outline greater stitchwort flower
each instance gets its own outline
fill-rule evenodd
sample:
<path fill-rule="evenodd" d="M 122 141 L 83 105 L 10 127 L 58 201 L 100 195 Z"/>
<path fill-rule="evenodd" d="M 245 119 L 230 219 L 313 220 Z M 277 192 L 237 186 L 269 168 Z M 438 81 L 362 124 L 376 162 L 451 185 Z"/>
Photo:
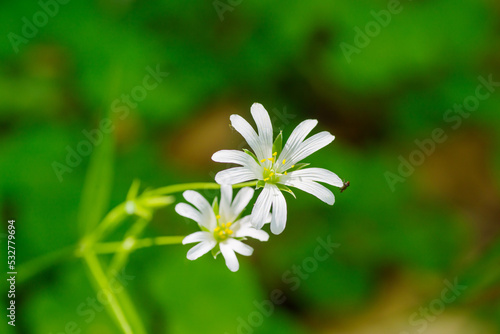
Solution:
<path fill-rule="evenodd" d="M 259 229 L 263 226 L 272 207 L 271 231 L 275 234 L 280 234 L 286 226 L 287 212 L 287 204 L 281 191 L 286 191 L 294 195 L 288 186 L 295 187 L 311 194 L 330 205 L 334 205 L 335 197 L 331 191 L 317 182 L 321 182 L 338 187 L 344 186 L 342 180 L 335 174 L 328 170 L 317 168 L 302 169 L 310 164 L 300 163 L 303 159 L 332 142 L 335 137 L 326 131 L 321 132 L 305 139 L 318 122 L 317 120 L 305 120 L 296 127 L 283 148 L 281 132 L 273 142 L 273 130 L 271 121 L 268 113 L 261 104 L 254 103 L 251 108 L 251 113 L 257 126 L 258 134 L 245 119 L 238 115 L 231 115 L 230 120 L 232 125 L 244 138 L 253 151 L 223 150 L 217 152 L 211 157 L 215 162 L 240 164 L 242 167 L 234 167 L 217 173 L 215 179 L 218 184 L 235 184 L 252 180 L 258 180 L 257 188 L 263 188 L 252 210 L 251 221 L 254 226 Z"/>
<path fill-rule="evenodd" d="M 253 252 L 253 248 L 245 244 L 241 241 L 249 237 L 257 239 L 261 241 L 268 241 L 269 235 L 264 231 L 255 229 L 251 224 L 250 216 L 240 217 L 241 214 L 254 195 L 254 190 L 248 187 L 241 189 L 232 202 L 232 187 L 224 184 L 221 188 L 221 200 L 219 205 L 216 198 L 212 205 L 201 195 L 197 191 L 188 190 L 183 193 L 184 198 L 194 206 L 193 207 L 185 203 L 178 203 L 175 209 L 178 214 L 191 219 L 197 222 L 201 230 L 185 237 L 182 243 L 185 244 L 200 242 L 188 251 L 187 256 L 188 260 L 194 260 L 212 250 L 214 258 L 221 252 L 228 268 L 233 272 L 239 270 L 239 264 L 235 252 L 245 256 L 250 256 Z M 265 220 L 270 221 L 270 214 Z"/>

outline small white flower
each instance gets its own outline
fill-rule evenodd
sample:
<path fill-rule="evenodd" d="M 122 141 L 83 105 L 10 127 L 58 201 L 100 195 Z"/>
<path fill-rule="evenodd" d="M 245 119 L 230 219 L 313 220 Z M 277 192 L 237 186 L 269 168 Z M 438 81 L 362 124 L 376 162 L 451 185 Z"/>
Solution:
<path fill-rule="evenodd" d="M 240 215 L 254 195 L 254 190 L 248 187 L 241 189 L 232 202 L 232 187 L 227 184 L 221 187 L 221 197 L 220 206 L 215 200 L 213 206 L 201 195 L 197 191 L 188 190 L 183 193 L 184 198 L 194 206 L 183 203 L 177 204 L 175 209 L 178 214 L 193 220 L 197 222 L 201 230 L 187 236 L 183 240 L 183 244 L 200 242 L 188 251 L 187 256 L 188 260 L 194 260 L 210 251 L 216 256 L 220 251 L 225 259 L 226 264 L 229 269 L 234 272 L 239 269 L 239 264 L 235 252 L 245 256 L 250 256 L 253 252 L 253 248 L 245 244 L 241 241 L 249 237 L 257 239 L 261 241 L 268 241 L 269 235 L 264 231 L 255 229 L 251 224 L 250 216 L 239 218 Z M 271 217 L 267 217 L 268 223 Z"/>
<path fill-rule="evenodd" d="M 220 184 L 235 184 L 252 180 L 258 180 L 257 187 L 264 187 L 254 206 L 251 218 L 252 224 L 259 229 L 264 225 L 266 217 L 272 208 L 271 231 L 275 234 L 280 234 L 286 226 L 287 212 L 287 205 L 282 190 L 292 193 L 288 186 L 295 187 L 311 194 L 330 205 L 334 205 L 335 197 L 331 191 L 317 182 L 321 182 L 338 187 L 344 186 L 342 180 L 334 173 L 325 169 L 317 168 L 302 169 L 309 164 L 299 164 L 303 159 L 332 142 L 335 137 L 325 130 L 306 139 L 305 138 L 317 124 L 318 120 L 305 120 L 296 127 L 283 147 L 281 132 L 273 143 L 273 129 L 269 114 L 261 104 L 254 103 L 251 108 L 251 113 L 257 126 L 258 134 L 245 119 L 238 115 L 231 115 L 230 120 L 232 125 L 245 139 L 253 151 L 223 150 L 217 152 L 211 157 L 215 162 L 240 164 L 242 167 L 234 167 L 217 173 L 215 180 Z"/>

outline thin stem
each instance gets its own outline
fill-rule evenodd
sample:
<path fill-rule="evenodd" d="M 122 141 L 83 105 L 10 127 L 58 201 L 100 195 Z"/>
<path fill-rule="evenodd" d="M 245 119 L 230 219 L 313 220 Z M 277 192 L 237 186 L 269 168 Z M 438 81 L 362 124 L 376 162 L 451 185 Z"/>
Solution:
<path fill-rule="evenodd" d="M 126 203 L 121 203 L 110 211 L 96 228 L 93 232 L 84 237 L 79 245 L 67 247 L 42 256 L 31 261 L 24 265 L 23 274 L 19 279 L 20 284 L 25 282 L 40 272 L 58 263 L 68 259 L 80 257 L 90 250 L 94 250 L 97 253 L 114 253 L 123 248 L 124 242 L 119 242 L 103 243 L 97 244 L 97 242 L 113 231 L 127 216 L 125 209 Z M 149 191 L 150 194 L 159 196 L 166 195 L 191 189 L 219 189 L 220 185 L 216 183 L 188 183 L 168 186 Z M 184 237 L 159 237 L 139 240 L 135 240 L 131 250 L 158 245 L 180 244 Z M 251 187 L 256 185 L 257 181 L 252 181 L 243 183 L 232 185 L 233 188 Z"/>
<path fill-rule="evenodd" d="M 116 252 L 111 261 L 107 271 L 109 277 L 112 273 L 120 271 L 122 267 L 124 267 L 128 260 L 129 256 L 133 249 L 127 247 L 127 243 L 131 242 L 135 242 L 138 237 L 143 231 L 151 220 L 145 219 L 138 219 L 126 233 L 124 237 L 123 243 L 120 251 Z"/>
<path fill-rule="evenodd" d="M 109 306 L 108 310 L 113 316 L 125 334 L 133 334 L 134 332 L 128 321 L 124 310 L 118 300 L 116 293 L 115 294 L 116 288 L 111 286 L 106 276 L 96 255 L 89 251 L 84 254 L 84 261 L 87 265 L 91 274 L 98 286 L 100 291 L 108 295 L 108 304 L 105 306 Z M 142 324 L 138 324 L 140 328 L 135 328 L 135 332 L 145 333 Z M 135 310 L 129 309 L 128 312 L 135 312 Z"/>
<path fill-rule="evenodd" d="M 110 211 L 104 218 L 100 224 L 98 225 L 96 229 L 84 238 L 84 247 L 89 247 L 91 248 L 94 243 L 103 238 L 108 234 L 121 223 L 126 216 L 125 203 L 121 203 Z"/>
<path fill-rule="evenodd" d="M 38 274 L 57 264 L 67 260 L 76 259 L 80 257 L 84 257 L 86 252 L 92 251 L 99 254 L 107 254 L 119 252 L 124 250 L 124 241 L 118 242 L 95 243 L 92 250 L 87 249 L 83 251 L 79 245 L 69 246 L 61 249 L 38 257 L 20 266 L 19 272 L 24 273 L 18 279 L 18 283 L 22 284 L 29 280 Z M 130 251 L 155 246 L 170 245 L 181 244 L 185 236 L 165 236 L 161 237 L 141 239 L 134 240 Z"/>
<path fill-rule="evenodd" d="M 135 250 L 155 246 L 170 245 L 181 244 L 185 236 L 164 236 L 162 237 L 148 238 L 133 240 L 129 239 L 129 243 L 124 243 L 123 241 L 117 242 L 111 242 L 99 243 L 95 244 L 93 249 L 95 253 L 102 254 L 107 254 L 120 252 L 124 249 L 131 250 Z"/>
<path fill-rule="evenodd" d="M 151 192 L 157 195 L 166 195 L 187 190 L 198 189 L 220 189 L 220 184 L 211 182 L 206 183 L 190 183 L 174 185 L 164 187 L 153 190 Z M 231 186 L 236 189 L 236 188 L 251 187 L 256 185 L 258 181 L 249 181 L 251 182 L 240 183 Z"/>

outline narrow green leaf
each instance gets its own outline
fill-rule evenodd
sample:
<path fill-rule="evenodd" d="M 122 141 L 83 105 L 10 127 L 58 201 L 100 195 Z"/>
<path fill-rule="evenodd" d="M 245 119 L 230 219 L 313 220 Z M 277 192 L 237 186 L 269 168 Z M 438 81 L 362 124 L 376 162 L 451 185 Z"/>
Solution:
<path fill-rule="evenodd" d="M 262 188 L 264 187 L 266 183 L 262 180 L 260 180 L 257 182 L 256 189 Z"/>
<path fill-rule="evenodd" d="M 282 150 L 282 146 L 283 138 L 282 132 L 281 130 L 279 134 L 276 138 L 273 144 L 272 151 L 274 155 L 275 151 L 277 153 L 276 158 L 276 159 L 279 157 Z"/>
<path fill-rule="evenodd" d="M 137 196 L 139 191 L 140 183 L 141 182 L 137 179 L 134 179 L 134 180 L 127 194 L 126 199 L 128 201 L 134 200 Z"/>
<path fill-rule="evenodd" d="M 212 249 L 211 252 L 211 253 L 214 258 L 215 260 L 217 256 L 220 252 L 220 248 L 218 244 L 217 246 Z"/>
<path fill-rule="evenodd" d="M 95 228 L 103 217 L 108 208 L 112 186 L 113 172 L 114 146 L 113 131 L 101 131 L 99 128 L 94 130 L 96 134 L 103 136 L 100 144 L 95 145 L 90 161 L 82 192 L 77 219 L 77 223 L 79 230 L 83 235 L 87 234 Z M 116 64 L 114 68 L 109 73 L 109 85 L 108 98 L 103 101 L 103 119 L 99 124 L 103 121 L 112 122 L 112 110 L 109 103 L 118 95 L 122 83 L 123 67 Z"/>
<path fill-rule="evenodd" d="M 118 279 L 113 279 L 113 287 L 104 272 L 101 264 L 96 255 L 88 251 L 84 256 L 85 264 L 86 262 L 90 274 L 93 280 L 95 291 L 106 291 L 108 294 L 108 302 L 105 306 L 108 312 L 122 332 L 128 334 L 139 334 L 146 333 L 144 326 L 124 288 Z"/>
<path fill-rule="evenodd" d="M 108 207 L 112 184 L 113 172 L 113 139 L 111 135 L 104 133 L 101 144 L 96 146 L 92 155 L 83 188 L 77 220 L 79 229 L 82 235 L 83 235 L 94 229 L 95 227 L 103 217 Z"/>
<path fill-rule="evenodd" d="M 128 261 L 129 256 L 133 250 L 133 247 L 127 248 L 121 247 L 114 255 L 111 261 L 107 270 L 108 275 L 107 276 L 111 279 L 114 274 L 121 271 L 126 265 Z M 151 220 L 140 218 L 132 225 L 126 233 L 123 240 L 124 243 L 128 240 L 135 242 L 139 238 Z"/>
<path fill-rule="evenodd" d="M 259 160 L 257 158 L 254 153 L 246 149 L 243 149 L 244 152 L 249 155 L 259 164 L 260 164 Z"/>
<path fill-rule="evenodd" d="M 213 209 L 214 213 L 216 216 L 219 215 L 219 210 L 218 197 L 215 197 L 212 204 Z"/>
<path fill-rule="evenodd" d="M 295 166 L 287 170 L 287 172 L 290 172 L 302 169 L 310 165 L 309 163 L 298 163 L 294 165 Z"/>
<path fill-rule="evenodd" d="M 293 192 L 290 188 L 285 185 L 278 183 L 276 184 L 279 190 L 283 191 L 290 193 L 294 198 L 296 198 L 295 194 Z"/>

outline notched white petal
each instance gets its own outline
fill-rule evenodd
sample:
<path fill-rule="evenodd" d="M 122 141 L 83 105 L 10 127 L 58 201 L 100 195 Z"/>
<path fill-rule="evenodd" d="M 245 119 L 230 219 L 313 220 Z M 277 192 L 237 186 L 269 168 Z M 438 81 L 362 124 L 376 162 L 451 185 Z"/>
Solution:
<path fill-rule="evenodd" d="M 334 139 L 336 138 L 327 131 L 323 131 L 307 139 L 299 145 L 298 145 L 297 149 L 290 153 L 290 157 L 287 161 L 284 167 L 286 169 L 290 168 L 294 164 L 299 162 L 320 149 L 331 143 Z"/>
<path fill-rule="evenodd" d="M 252 255 L 254 250 L 251 246 L 247 245 L 240 241 L 235 239 L 228 239 L 226 242 L 235 252 L 240 254 L 244 256 L 250 256 Z"/>
<path fill-rule="evenodd" d="M 262 230 L 258 230 L 252 227 L 244 227 L 237 231 L 236 236 L 237 237 L 242 237 L 242 238 L 246 237 L 250 237 L 264 242 L 269 240 L 269 234 L 266 232 Z"/>
<path fill-rule="evenodd" d="M 221 243 L 220 244 L 220 249 L 223 256 L 225 260 L 226 266 L 233 272 L 234 272 L 238 271 L 239 267 L 239 263 L 235 253 L 231 246 L 226 243 L 227 242 L 223 242 Z"/>
<path fill-rule="evenodd" d="M 289 160 L 292 154 L 304 140 L 307 135 L 311 132 L 318 123 L 317 120 L 310 119 L 302 122 L 296 127 L 288 139 L 278 160 L 278 161 Z"/>
<path fill-rule="evenodd" d="M 256 179 L 256 174 L 244 167 L 234 167 L 218 172 L 215 177 L 216 182 L 220 184 L 230 184 L 230 185 L 244 182 Z"/>
<path fill-rule="evenodd" d="M 242 151 L 234 150 L 222 150 L 213 154 L 212 159 L 213 161 L 223 163 L 228 163 L 237 164 L 245 167 L 255 173 L 260 173 L 261 168 L 254 158 L 248 154 Z"/>
<path fill-rule="evenodd" d="M 291 180 L 308 181 L 313 181 L 325 183 L 338 187 L 343 187 L 343 181 L 334 173 L 328 170 L 321 168 L 307 168 L 288 173 L 288 175 Z"/>
<path fill-rule="evenodd" d="M 237 217 L 246 207 L 253 197 L 255 191 L 253 188 L 247 187 L 243 187 L 237 194 L 231 206 L 231 210 L 235 217 Z"/>
<path fill-rule="evenodd" d="M 276 235 L 282 233 L 285 228 L 287 219 L 287 206 L 286 201 L 282 193 L 279 191 L 273 195 L 272 215 L 271 228 L 271 232 Z"/>
<path fill-rule="evenodd" d="M 241 134 L 248 144 L 256 154 L 259 159 L 262 159 L 263 153 L 264 153 L 261 147 L 259 136 L 257 134 L 250 124 L 243 118 L 240 116 L 235 114 L 230 116 L 231 125 Z"/>
<path fill-rule="evenodd" d="M 228 220 L 232 219 L 231 204 L 233 191 L 232 186 L 228 185 L 221 185 L 221 197 L 219 209 L 219 214 L 222 218 L 224 220 Z"/>
<path fill-rule="evenodd" d="M 257 199 L 252 211 L 251 218 L 252 224 L 256 229 L 261 229 L 264 224 L 271 207 L 272 201 L 272 195 L 274 186 L 270 185 L 271 184 L 266 184 L 266 185 Z"/>
<path fill-rule="evenodd" d="M 217 244 L 215 240 L 211 241 L 204 241 L 196 245 L 189 250 L 187 254 L 187 258 L 190 260 L 195 260 L 203 255 L 207 253 L 214 248 Z"/>
<path fill-rule="evenodd" d="M 272 123 L 268 113 L 266 109 L 262 105 L 258 103 L 254 103 L 251 107 L 251 113 L 257 126 L 258 130 L 259 141 L 265 158 L 265 157 L 269 158 L 273 152 L 271 152 L 272 148 L 273 140 L 273 132 Z"/>
<path fill-rule="evenodd" d="M 183 240 L 182 243 L 183 244 L 195 243 L 196 242 L 209 241 L 214 240 L 213 236 L 211 233 L 203 231 L 198 231 L 186 236 Z"/>
<path fill-rule="evenodd" d="M 178 203 L 175 208 L 175 210 L 178 214 L 182 216 L 193 220 L 200 224 L 202 221 L 202 214 L 197 210 L 190 205 L 189 205 L 185 203 Z"/>
<path fill-rule="evenodd" d="M 287 185 L 294 187 L 309 193 L 326 203 L 330 205 L 333 205 L 335 201 L 335 197 L 333 193 L 328 189 L 322 185 L 317 183 L 313 181 L 294 181 L 292 182 L 286 182 Z"/>
<path fill-rule="evenodd" d="M 215 219 L 215 215 L 212 208 L 210 204 L 202 195 L 195 191 L 191 190 L 188 190 L 183 193 L 184 198 L 199 210 L 202 216 L 202 218 L 199 224 L 209 229 L 210 230 L 214 228 L 216 223 Z"/>

